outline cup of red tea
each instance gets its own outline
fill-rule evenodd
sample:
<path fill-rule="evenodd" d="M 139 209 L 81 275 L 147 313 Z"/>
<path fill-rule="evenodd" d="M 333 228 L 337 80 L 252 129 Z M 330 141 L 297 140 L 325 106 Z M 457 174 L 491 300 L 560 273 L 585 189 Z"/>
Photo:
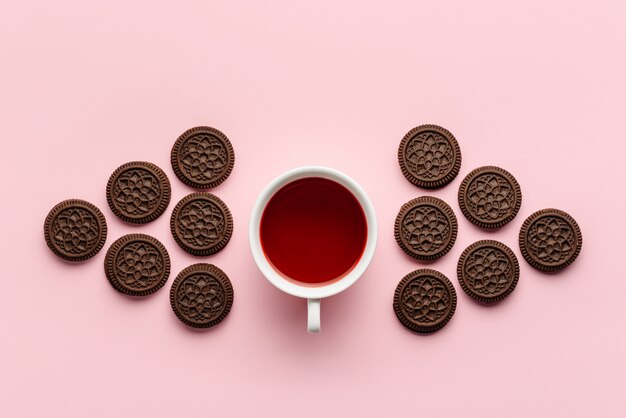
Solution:
<path fill-rule="evenodd" d="M 253 258 L 264 276 L 277 288 L 291 295 L 308 299 L 308 332 L 315 333 L 320 331 L 320 304 L 322 298 L 334 295 L 347 289 L 363 275 L 374 255 L 377 239 L 377 223 L 372 203 L 361 186 L 348 176 L 334 169 L 316 166 L 307 166 L 288 171 L 272 181 L 259 196 L 252 211 L 249 227 L 249 237 Z"/>

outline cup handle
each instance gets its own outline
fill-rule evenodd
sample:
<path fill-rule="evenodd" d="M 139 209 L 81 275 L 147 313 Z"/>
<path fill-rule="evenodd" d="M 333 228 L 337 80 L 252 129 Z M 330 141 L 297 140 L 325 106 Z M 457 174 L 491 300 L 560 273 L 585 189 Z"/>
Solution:
<path fill-rule="evenodd" d="M 307 299 L 308 313 L 308 333 L 320 333 L 320 313 L 321 299 Z"/>

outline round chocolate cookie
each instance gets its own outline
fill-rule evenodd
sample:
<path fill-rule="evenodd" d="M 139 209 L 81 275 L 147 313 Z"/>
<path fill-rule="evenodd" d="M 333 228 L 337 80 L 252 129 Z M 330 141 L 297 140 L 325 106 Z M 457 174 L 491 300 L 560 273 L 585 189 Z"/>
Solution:
<path fill-rule="evenodd" d="M 228 138 L 220 131 L 211 127 L 202 126 L 192 128 L 184 132 L 176 141 L 171 152 L 171 161 L 174 172 L 181 181 L 189 186 L 200 189 L 206 189 L 215 187 L 227 179 L 233 168 L 235 160 L 234 150 Z"/>
<path fill-rule="evenodd" d="M 152 294 L 162 288 L 168 279 L 170 271 L 170 260 L 168 252 L 161 242 L 151 236 L 143 234 L 129 234 L 120 238 L 113 243 L 107 252 L 104 265 L 106 276 L 113 288 L 124 294 L 132 296 L 144 296 Z"/>
<path fill-rule="evenodd" d="M 77 199 L 69 199 L 54 206 L 45 219 L 44 228 L 44 234 L 47 245 L 56 255 L 68 261 L 83 261 L 96 255 L 104 245 L 107 235 L 107 226 L 105 218 L 101 211 L 94 205 L 86 201 Z"/>
<path fill-rule="evenodd" d="M 171 196 L 171 190 L 170 183 L 165 173 L 157 166 L 148 162 L 137 161 L 127 163 L 117 168 L 110 177 L 106 189 L 107 202 L 113 213 L 125 222 L 140 224 L 149 222 L 159 217 L 166 209 L 169 204 Z"/>
<path fill-rule="evenodd" d="M 582 233 L 577 223 L 572 216 L 565 212 L 557 209 L 544 209 L 534 213 L 525 220 L 521 228 L 519 238 L 520 249 L 525 260 L 532 266 L 542 271 L 551 272 L 563 269 L 575 261 L 582 249 Z"/>
<path fill-rule="evenodd" d="M 198 328 L 210 328 L 221 322 L 229 313 L 233 302 L 234 292 L 228 276 L 220 269 L 214 265 L 200 263 L 189 266 L 179 273 L 172 285 L 170 293 L 170 300 L 173 311 L 182 322 L 191 327 Z"/>
<path fill-rule="evenodd" d="M 203 256 L 215 254 L 226 246 L 230 239 L 233 231 L 233 219 L 230 211 L 224 202 L 215 195 L 208 193 L 192 193 L 181 200 L 174 209 L 171 218 L 170 227 L 174 238 L 181 248 L 194 255 Z"/>
<path fill-rule="evenodd" d="M 439 272 L 431 269 L 419 269 L 405 276 L 399 283 L 395 291 L 393 304 L 396 315 L 402 324 L 409 329 L 418 333 L 429 333 L 439 330 L 447 324 L 455 312 L 457 300 L 456 291 L 448 278 Z"/>
<path fill-rule="evenodd" d="M 515 178 L 506 170 L 493 166 L 484 166 L 474 170 L 467 175 L 462 182 L 458 194 L 458 202 L 463 213 L 468 220 L 479 227 L 490 229 L 499 228 L 514 219 L 520 208 L 522 200 L 521 188 Z"/>
<path fill-rule="evenodd" d="M 438 259 L 448 253 L 453 246 L 457 236 L 458 226 L 456 217 L 450 206 L 442 200 L 434 197 L 426 196 L 414 199 L 404 204 L 396 218 L 394 231 L 396 241 L 406 254 L 416 259 L 426 261 Z"/>
<path fill-rule="evenodd" d="M 505 245 L 495 240 L 481 240 L 467 247 L 460 257 L 457 268 L 457 276 L 462 289 L 472 298 L 482 303 L 489 304 L 499 302 L 513 292 L 518 282 L 520 272 L 517 258 L 511 249 Z"/>
<path fill-rule="evenodd" d="M 449 184 L 458 174 L 461 164 L 461 152 L 458 143 L 453 135 L 448 130 L 436 125 L 421 125 L 408 132 L 401 141 L 398 151 L 398 159 L 403 175 L 414 185 L 427 189 L 437 189 Z"/>

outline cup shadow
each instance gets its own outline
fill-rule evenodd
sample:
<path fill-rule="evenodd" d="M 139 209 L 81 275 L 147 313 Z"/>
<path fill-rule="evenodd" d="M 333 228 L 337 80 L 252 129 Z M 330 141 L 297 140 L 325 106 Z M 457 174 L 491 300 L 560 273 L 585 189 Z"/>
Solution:
<path fill-rule="evenodd" d="M 272 324 L 276 329 L 283 329 L 287 332 L 302 330 L 306 330 L 307 320 L 307 304 L 306 299 L 287 294 L 276 288 L 270 283 L 259 272 L 249 279 L 254 282 L 256 287 L 255 292 L 259 297 L 255 298 L 256 310 L 263 313 L 264 318 Z"/>

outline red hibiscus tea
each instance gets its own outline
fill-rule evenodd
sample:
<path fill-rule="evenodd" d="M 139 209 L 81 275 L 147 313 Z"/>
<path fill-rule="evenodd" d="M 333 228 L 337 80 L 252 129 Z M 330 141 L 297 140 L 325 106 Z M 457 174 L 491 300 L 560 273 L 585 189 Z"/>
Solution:
<path fill-rule="evenodd" d="M 261 244 L 266 257 L 274 267 L 289 279 L 308 284 L 320 284 L 338 279 L 350 272 L 360 259 L 363 253 L 367 238 L 367 226 L 364 211 L 356 198 L 348 189 L 334 181 L 324 178 L 312 177 L 294 181 L 284 186 L 273 195 L 266 206 L 261 219 L 260 232 Z"/>

